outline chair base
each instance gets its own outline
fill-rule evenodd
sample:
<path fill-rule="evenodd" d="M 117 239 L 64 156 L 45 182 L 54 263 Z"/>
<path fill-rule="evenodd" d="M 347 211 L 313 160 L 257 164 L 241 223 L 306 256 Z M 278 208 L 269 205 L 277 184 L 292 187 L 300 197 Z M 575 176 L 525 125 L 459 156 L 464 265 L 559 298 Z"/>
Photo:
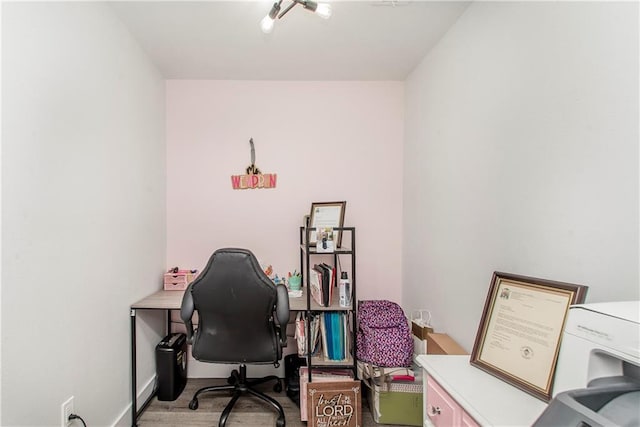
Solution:
<path fill-rule="evenodd" d="M 246 371 L 246 365 L 241 364 L 238 370 L 233 370 L 230 377 L 227 380 L 229 385 L 210 386 L 199 389 L 195 394 L 189 404 L 189 409 L 196 410 L 198 407 L 198 397 L 203 393 L 214 391 L 229 390 L 233 391 L 233 395 L 230 401 L 222 412 L 219 422 L 219 427 L 224 427 L 233 407 L 238 399 L 244 394 L 248 393 L 260 399 L 274 407 L 278 413 L 278 417 L 276 420 L 276 427 L 285 427 L 285 417 L 283 408 L 276 400 L 265 394 L 254 389 L 253 386 L 272 380 L 277 380 L 273 390 L 277 392 L 282 392 L 282 386 L 280 378 L 274 375 L 269 376 L 253 380 L 247 380 Z"/>

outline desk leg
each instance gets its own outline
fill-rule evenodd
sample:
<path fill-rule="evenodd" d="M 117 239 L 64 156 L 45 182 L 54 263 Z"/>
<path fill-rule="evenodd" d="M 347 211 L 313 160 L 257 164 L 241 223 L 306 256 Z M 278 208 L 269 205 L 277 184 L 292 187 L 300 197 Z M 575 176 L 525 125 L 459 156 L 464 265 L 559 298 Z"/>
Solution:
<path fill-rule="evenodd" d="M 132 404 L 131 409 L 131 417 L 132 419 L 131 426 L 134 427 L 137 425 L 137 380 L 136 357 L 136 313 L 135 309 L 131 309 L 130 313 L 131 325 L 131 400 Z"/>
<path fill-rule="evenodd" d="M 167 324 L 166 335 L 172 334 L 171 333 L 171 328 L 172 322 L 171 315 L 171 311 L 170 309 L 166 311 L 167 320 Z"/>

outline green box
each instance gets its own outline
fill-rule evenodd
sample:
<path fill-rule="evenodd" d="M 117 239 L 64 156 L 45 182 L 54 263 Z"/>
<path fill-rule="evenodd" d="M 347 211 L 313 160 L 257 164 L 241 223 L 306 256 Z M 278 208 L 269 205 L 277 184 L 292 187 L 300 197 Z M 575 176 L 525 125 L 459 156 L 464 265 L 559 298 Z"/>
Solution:
<path fill-rule="evenodd" d="M 368 404 L 375 422 L 381 424 L 387 424 L 417 426 L 423 426 L 423 394 L 421 389 L 422 385 L 418 383 L 412 384 L 408 391 L 393 391 L 401 387 L 390 386 L 391 391 L 385 391 L 380 387 L 376 385 L 371 386 L 367 381 L 362 381 L 367 391 L 367 398 Z"/>

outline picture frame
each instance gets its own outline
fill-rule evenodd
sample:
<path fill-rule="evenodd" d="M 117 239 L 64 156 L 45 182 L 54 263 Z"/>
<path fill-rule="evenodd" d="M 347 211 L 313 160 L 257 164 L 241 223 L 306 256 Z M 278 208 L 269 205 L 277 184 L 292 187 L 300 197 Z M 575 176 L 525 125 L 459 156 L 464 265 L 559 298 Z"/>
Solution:
<path fill-rule="evenodd" d="M 555 370 L 565 323 L 570 305 L 584 303 L 588 286 L 536 278 L 494 271 L 470 359 L 471 364 L 500 379 L 546 402 L 551 399 Z"/>
<path fill-rule="evenodd" d="M 309 246 L 315 246 L 317 241 L 315 229 L 319 228 L 324 229 L 330 228 L 332 229 L 344 227 L 344 218 L 346 205 L 346 201 L 339 201 L 335 202 L 313 202 L 310 210 L 308 228 L 313 230 L 307 232 Z M 341 248 L 342 238 L 342 230 L 333 230 L 334 241 L 337 248 Z"/>
<path fill-rule="evenodd" d="M 329 427 L 333 426 L 362 427 L 361 392 L 361 384 L 360 380 L 348 380 L 346 381 L 314 382 L 308 383 L 307 388 L 307 427 Z"/>

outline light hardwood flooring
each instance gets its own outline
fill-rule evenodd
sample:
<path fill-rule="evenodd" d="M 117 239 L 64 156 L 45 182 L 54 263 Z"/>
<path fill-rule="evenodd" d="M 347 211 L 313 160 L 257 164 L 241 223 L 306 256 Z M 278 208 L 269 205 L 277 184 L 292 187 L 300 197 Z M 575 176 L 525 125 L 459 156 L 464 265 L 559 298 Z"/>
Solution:
<path fill-rule="evenodd" d="M 217 427 L 221 412 L 229 401 L 231 396 L 230 392 L 213 392 L 204 394 L 199 397 L 199 406 L 197 410 L 189 410 L 188 405 L 195 392 L 200 388 L 206 386 L 226 383 L 226 379 L 201 379 L 189 378 L 185 389 L 175 401 L 159 401 L 155 397 L 139 419 L 138 426 L 143 427 L 177 427 L 204 426 Z M 226 423 L 226 427 L 252 427 L 275 426 L 276 412 L 271 406 L 248 394 L 241 397 L 236 403 Z M 306 427 L 308 423 L 300 421 L 300 410 L 284 391 L 276 394 L 273 390 L 274 381 L 255 387 L 278 400 L 284 408 L 286 423 L 286 427 Z M 362 427 L 368 427 L 379 426 L 372 417 L 365 398 L 362 402 Z M 400 426 L 385 425 L 389 427 L 398 427 Z"/>

